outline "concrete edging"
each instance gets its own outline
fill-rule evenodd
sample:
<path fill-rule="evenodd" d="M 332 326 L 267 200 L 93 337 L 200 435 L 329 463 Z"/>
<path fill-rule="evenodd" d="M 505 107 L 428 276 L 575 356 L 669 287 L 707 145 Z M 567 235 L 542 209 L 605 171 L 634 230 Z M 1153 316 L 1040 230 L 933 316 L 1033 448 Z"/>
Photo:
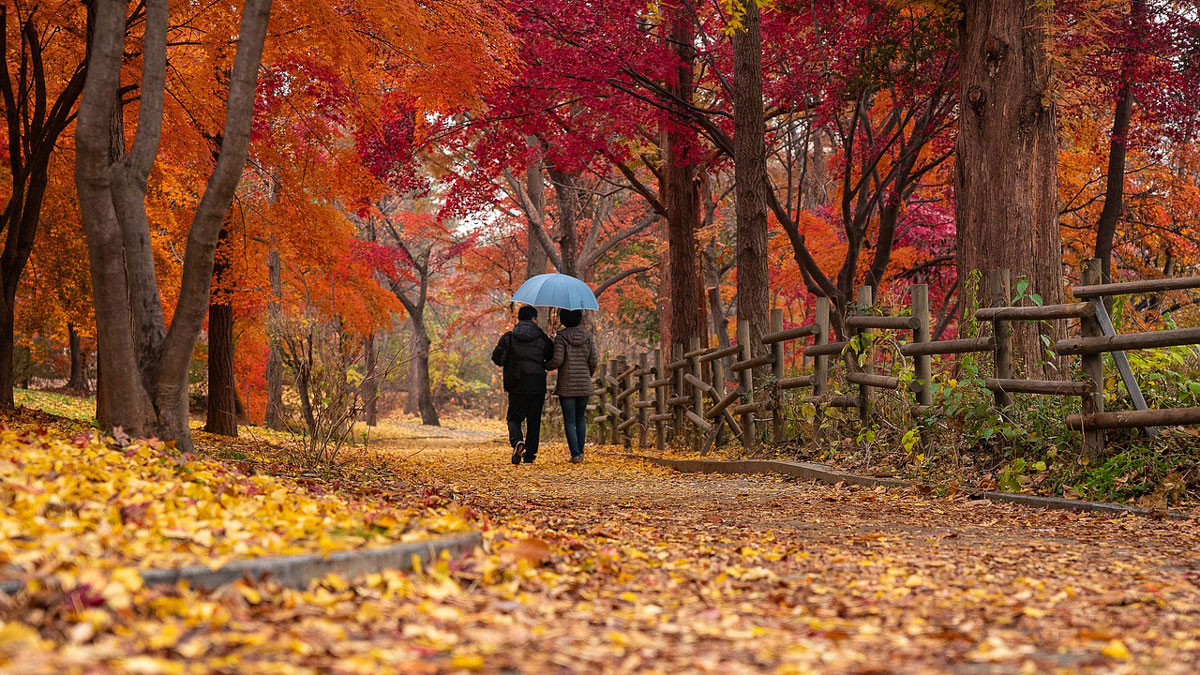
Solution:
<path fill-rule="evenodd" d="M 823 465 L 813 463 L 770 460 L 734 460 L 676 459 L 624 453 L 623 457 L 641 460 L 687 473 L 759 474 L 773 473 L 795 477 L 831 485 L 841 483 L 870 487 L 915 488 L 923 484 L 912 481 L 898 479 L 863 476 L 842 471 Z M 963 491 L 971 498 L 1010 503 L 1036 508 L 1125 515 L 1151 516 L 1156 514 L 1152 510 L 1139 507 L 993 491 Z M 1185 515 L 1177 511 L 1169 511 L 1167 517 L 1185 520 Z"/>
<path fill-rule="evenodd" d="M 194 588 L 213 589 L 245 577 L 253 579 L 265 577 L 290 588 L 305 588 L 310 581 L 333 573 L 351 578 L 388 569 L 412 571 L 414 556 L 426 565 L 446 551 L 455 556 L 470 552 L 482 544 L 482 535 L 477 531 L 438 539 L 400 543 L 384 548 L 334 552 L 326 556 L 308 554 L 236 560 L 214 570 L 202 565 L 140 570 L 141 575 L 147 585 L 173 585 L 186 580 Z M 0 590 L 11 596 L 24 588 L 24 580 L 8 580 L 0 583 Z"/>

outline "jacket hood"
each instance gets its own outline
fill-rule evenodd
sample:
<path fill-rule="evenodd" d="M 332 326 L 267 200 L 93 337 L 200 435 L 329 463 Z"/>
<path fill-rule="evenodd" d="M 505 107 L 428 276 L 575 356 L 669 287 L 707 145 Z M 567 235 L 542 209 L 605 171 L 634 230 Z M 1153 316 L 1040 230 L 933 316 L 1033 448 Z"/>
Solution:
<path fill-rule="evenodd" d="M 567 342 L 571 345 L 576 347 L 580 347 L 586 344 L 588 337 L 587 331 L 580 327 L 569 327 L 561 330 L 560 333 L 564 335 Z"/>
<path fill-rule="evenodd" d="M 545 335 L 541 328 L 535 323 L 531 321 L 519 321 L 512 331 L 514 338 L 527 342 L 535 340 Z"/>

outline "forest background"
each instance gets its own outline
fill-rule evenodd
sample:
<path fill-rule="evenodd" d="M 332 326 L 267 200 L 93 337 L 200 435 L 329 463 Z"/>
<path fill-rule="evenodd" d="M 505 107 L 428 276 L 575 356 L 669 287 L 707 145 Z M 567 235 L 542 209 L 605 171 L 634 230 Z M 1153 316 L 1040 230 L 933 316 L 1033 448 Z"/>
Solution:
<path fill-rule="evenodd" d="M 573 274 L 593 284 L 602 306 L 593 327 L 604 353 L 638 351 L 701 336 L 727 345 L 737 317 L 764 331 L 769 308 L 783 308 L 788 326 L 807 323 L 818 295 L 844 309 L 858 284 L 876 286 L 883 306 L 904 307 L 911 284 L 929 284 L 937 339 L 964 332 L 978 273 L 1003 266 L 1047 302 L 1057 301 L 1086 258 L 1099 257 L 1112 280 L 1196 274 L 1200 176 L 1195 138 L 1200 85 L 1200 10 L 1193 1 L 1077 0 L 1056 3 L 865 0 L 767 3 L 615 0 L 442 3 L 278 0 L 270 8 L 246 141 L 246 161 L 221 222 L 202 336 L 187 362 L 189 400 L 210 431 L 235 436 L 239 421 L 334 437 L 396 409 L 435 425 L 447 410 L 500 413 L 498 371 L 486 360 L 492 343 L 513 320 L 509 297 L 526 277 L 550 270 Z M 80 215 L 93 213 L 77 188 L 77 128 L 99 6 L 119 5 L 127 23 L 113 75 L 118 98 L 106 120 L 111 156 L 135 167 L 149 99 L 158 102 L 164 133 L 143 180 L 149 251 L 165 324 L 195 296 L 184 279 L 189 235 L 205 211 L 206 185 L 219 169 L 237 78 L 238 34 L 251 12 L 212 3 L 5 0 L 4 15 L 3 252 L 0 259 L 0 404 L 12 406 L 18 386 L 89 393 L 97 389 L 95 271 Z M 1195 324 L 1195 296 L 1146 297 L 1115 309 L 1122 325 Z M 1176 405 L 1196 405 L 1194 348 L 1148 356 L 1143 371 L 1179 375 L 1156 392 Z M 1028 371 L 1054 371 L 1033 328 L 1021 342 Z M 158 99 L 147 97 L 153 38 L 161 24 L 163 76 Z M 1018 79 L 979 86 L 978 78 L 1005 59 L 1023 64 Z M 979 119 L 1011 120 L 994 130 Z M 984 16 L 1006 17 L 981 29 Z M 959 365 L 942 376 L 964 378 Z"/>

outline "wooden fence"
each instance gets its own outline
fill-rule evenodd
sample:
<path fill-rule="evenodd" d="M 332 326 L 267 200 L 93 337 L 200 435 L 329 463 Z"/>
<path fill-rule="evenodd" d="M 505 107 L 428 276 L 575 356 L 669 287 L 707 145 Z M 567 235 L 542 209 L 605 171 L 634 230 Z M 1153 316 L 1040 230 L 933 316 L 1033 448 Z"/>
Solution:
<path fill-rule="evenodd" d="M 1154 434 L 1154 427 L 1200 423 L 1200 408 L 1148 409 L 1124 351 L 1200 343 L 1200 327 L 1117 335 L 1104 303 L 1106 298 L 1120 295 L 1200 288 L 1200 277 L 1101 284 L 1098 259 L 1086 263 L 1080 285 L 1072 288 L 1077 303 L 1013 306 L 1009 299 L 1010 275 L 1002 269 L 986 276 L 988 306 L 977 310 L 974 317 L 989 334 L 950 340 L 931 341 L 928 287 L 913 285 L 909 316 L 886 316 L 875 311 L 872 288 L 858 288 L 857 301 L 844 321 L 844 339 L 830 342 L 831 308 L 828 298 L 817 298 L 813 322 L 784 330 L 782 310 L 772 310 L 770 331 L 761 337 L 762 350 L 752 350 L 749 325 L 739 321 L 736 344 L 727 348 L 709 347 L 694 339 L 685 350 L 678 344 L 668 360 L 660 351 L 613 358 L 602 364 L 597 372 L 592 424 L 604 443 L 649 448 L 650 435 L 660 452 L 671 440 L 687 439 L 702 454 L 732 434 L 750 449 L 760 440 L 759 424 L 769 425 L 772 443 L 784 442 L 786 419 L 783 392 L 803 388 L 802 402 L 814 405 L 817 421 L 831 408 L 855 409 L 864 423 L 873 417 L 873 390 L 907 390 L 915 413 L 929 411 L 933 405 L 932 374 L 934 357 L 976 352 L 990 354 L 994 372 L 984 381 L 1000 410 L 1012 405 L 1012 393 L 1081 397 L 1081 412 L 1067 417 L 1066 427 L 1083 432 L 1084 452 L 1096 454 L 1105 446 L 1105 429 L 1138 427 Z M 1077 321 L 1079 336 L 1057 340 L 1051 347 L 1058 356 L 1081 356 L 1076 380 L 1035 380 L 1014 378 L 1012 371 L 1012 322 Z M 875 331 L 890 331 L 909 338 L 898 346 L 905 377 L 871 372 L 870 361 L 859 362 Z M 1136 409 L 1129 411 L 1104 411 L 1104 353 L 1110 353 Z M 785 369 L 789 347 L 800 349 L 812 368 L 808 374 L 787 376 Z M 831 385 L 831 357 L 842 358 L 842 383 L 854 394 L 834 394 Z"/>

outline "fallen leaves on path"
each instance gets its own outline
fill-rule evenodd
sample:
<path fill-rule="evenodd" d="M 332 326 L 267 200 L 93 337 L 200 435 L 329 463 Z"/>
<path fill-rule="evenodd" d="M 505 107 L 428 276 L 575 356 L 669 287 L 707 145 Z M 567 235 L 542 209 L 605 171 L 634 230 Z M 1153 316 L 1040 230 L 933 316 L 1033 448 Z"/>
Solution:
<path fill-rule="evenodd" d="M 124 567 L 163 567 L 203 563 L 215 568 L 234 558 L 313 552 L 323 553 L 428 537 L 430 531 L 467 530 L 469 523 L 458 513 L 417 504 L 385 504 L 333 494 L 317 494 L 290 481 L 265 475 L 250 475 L 217 461 L 197 460 L 180 465 L 161 443 L 147 440 L 119 448 L 102 441 L 94 433 L 80 433 L 72 437 L 44 429 L 40 431 L 0 431 L 0 578 L 56 579 L 59 584 L 75 585 L 78 572 L 106 572 Z"/>
<path fill-rule="evenodd" d="M 610 456 L 591 455 L 583 465 L 568 465 L 564 449 L 548 447 L 534 466 L 510 466 L 503 445 L 448 446 L 413 455 L 412 443 L 397 442 L 390 450 L 408 458 L 395 469 L 405 478 L 486 516 L 490 551 L 456 561 L 442 561 L 415 575 L 383 573 L 352 581 L 332 578 L 303 592 L 245 582 L 210 594 L 180 589 L 130 589 L 128 607 L 115 609 L 106 598 L 46 590 L 12 599 L 0 628 L 0 657 L 31 673 L 90 663 L 91 672 L 581 672 L 828 672 L 1001 671 L 1192 672 L 1200 657 L 1200 543 L 1195 522 L 1103 517 L 923 496 L 910 492 L 823 486 L 771 477 L 685 475 Z"/>

